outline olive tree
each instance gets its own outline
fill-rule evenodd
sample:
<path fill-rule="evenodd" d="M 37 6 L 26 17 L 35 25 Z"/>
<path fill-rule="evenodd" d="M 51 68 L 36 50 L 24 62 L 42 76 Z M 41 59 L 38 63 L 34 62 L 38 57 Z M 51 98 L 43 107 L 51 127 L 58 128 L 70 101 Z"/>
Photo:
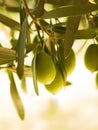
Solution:
<path fill-rule="evenodd" d="M 58 68 L 58 70 L 61 75 L 62 84 L 61 87 L 70 85 L 72 83 L 66 80 L 69 74 L 68 69 L 69 65 L 71 68 L 71 74 L 75 66 L 75 54 L 72 48 L 75 43 L 75 40 L 79 40 L 86 39 L 84 40 L 94 39 L 94 46 L 92 50 L 86 52 L 84 60 L 86 66 L 89 71 L 93 70 L 93 72 L 98 71 L 98 58 L 97 58 L 95 63 L 94 59 L 98 56 L 98 46 L 97 42 L 98 38 L 98 11 L 97 13 L 98 8 L 98 4 L 97 0 L 96 1 L 82 0 L 0 0 L 0 28 L 5 34 L 7 29 L 8 31 L 9 47 L 4 47 L 3 43 L 0 44 L 0 69 L 5 69 L 7 74 L 10 81 L 10 93 L 14 104 L 19 115 L 21 119 L 24 119 L 25 115 L 24 107 L 19 93 L 15 82 L 14 73 L 16 73 L 20 81 L 21 82 L 25 83 L 27 76 L 31 77 L 33 81 L 32 83 L 36 94 L 39 95 L 38 82 L 39 82 L 37 77 L 41 77 L 46 71 L 46 75 L 42 78 L 44 79 L 51 73 L 41 68 L 49 68 L 53 67 Z M 50 85 L 51 83 L 45 86 L 56 87 L 54 93 L 60 90 L 55 83 L 61 78 L 57 76 L 56 81 Z M 30 63 L 26 65 L 25 59 L 30 57 Z M 45 55 L 40 58 L 37 58 L 42 51 Z M 26 92 L 26 87 L 23 83 L 22 89 Z M 39 72 L 41 69 L 40 75 L 38 76 L 37 68 L 39 68 Z M 58 72 L 54 70 L 54 79 Z M 53 91 L 49 87 L 48 90 Z M 69 55 L 73 52 L 72 56 Z M 52 62 L 53 66 L 49 63 Z M 96 79 L 98 79 L 98 75 L 97 77 Z M 39 60 L 40 59 L 40 63 Z"/>

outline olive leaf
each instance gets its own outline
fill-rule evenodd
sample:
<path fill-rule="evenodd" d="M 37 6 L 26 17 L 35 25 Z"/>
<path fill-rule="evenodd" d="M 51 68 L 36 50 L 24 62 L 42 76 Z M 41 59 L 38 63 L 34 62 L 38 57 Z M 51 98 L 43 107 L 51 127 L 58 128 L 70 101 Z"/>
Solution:
<path fill-rule="evenodd" d="M 38 0 L 33 11 L 33 15 L 34 14 L 36 18 L 38 18 L 42 16 L 44 12 L 44 5 L 45 1 L 43 0 Z"/>
<path fill-rule="evenodd" d="M 57 39 L 64 39 L 65 37 L 66 27 L 68 22 L 64 22 L 51 25 L 45 22 L 43 21 L 45 20 L 41 20 L 40 22 L 45 30 L 54 38 Z M 83 28 L 85 29 L 81 29 L 77 30 L 76 34 L 75 39 L 94 39 L 92 38 L 96 37 L 97 33 L 97 29 L 95 28 Z"/>
<path fill-rule="evenodd" d="M 26 54 L 30 52 L 36 48 L 37 48 L 38 44 L 36 43 L 32 43 L 34 44 L 26 44 Z"/>
<path fill-rule="evenodd" d="M 72 1 L 73 0 L 47 0 L 46 3 L 53 4 L 53 5 L 57 5 L 61 6 L 66 5 Z"/>
<path fill-rule="evenodd" d="M 24 66 L 24 76 L 27 77 L 32 77 L 32 70 L 30 66 Z M 11 72 L 17 73 L 16 67 L 14 66 L 10 67 L 7 67 L 6 69 Z M 22 80 L 22 79 L 21 78 L 21 80 Z"/>
<path fill-rule="evenodd" d="M 21 89 L 24 90 L 22 91 L 26 93 L 27 92 L 26 81 L 26 77 L 24 75 L 21 80 Z"/>
<path fill-rule="evenodd" d="M 65 57 L 67 57 L 71 49 L 74 42 L 75 38 L 78 28 L 81 17 L 79 16 L 75 16 L 77 17 L 69 17 L 68 20 L 65 34 L 64 43 L 64 53 Z"/>
<path fill-rule="evenodd" d="M 16 86 L 12 72 L 8 71 L 8 75 L 10 80 L 10 92 L 12 99 L 13 102 L 18 114 L 22 121 L 24 119 L 25 115 L 24 107 L 22 102 L 18 91 Z"/>
<path fill-rule="evenodd" d="M 77 38 L 75 39 L 93 39 L 97 34 L 97 30 L 92 28 L 90 28 L 86 29 L 78 30 L 75 37 Z"/>
<path fill-rule="evenodd" d="M 92 12 L 93 11 L 94 11 L 98 10 L 98 4 L 94 4 L 88 3 L 90 4 L 86 4 L 74 5 L 64 6 L 51 11 L 44 13 L 42 17 L 40 18 L 44 19 L 57 18 L 69 16 L 77 16 Z"/>
<path fill-rule="evenodd" d="M 2 47 L 0 47 L 0 65 L 5 64 L 16 59 L 16 52 L 13 50 L 8 48 Z"/>
<path fill-rule="evenodd" d="M 16 51 L 8 48 L 2 47 L 0 47 L 0 58 L 2 58 L 12 60 L 16 58 Z"/>
<path fill-rule="evenodd" d="M 58 34 L 62 34 L 60 35 L 65 34 L 66 29 L 67 28 L 59 25 L 55 25 L 52 27 L 52 31 Z"/>
<path fill-rule="evenodd" d="M 22 26 L 22 22 L 23 24 L 25 17 L 26 19 L 26 11 L 22 4 L 20 6 L 20 23 Z"/>
<path fill-rule="evenodd" d="M 77 30 L 75 37 L 75 39 L 94 39 L 92 38 L 96 37 L 97 34 L 97 30 L 94 28 L 89 28 L 85 29 Z M 52 36 L 56 39 L 64 39 L 65 37 L 66 27 L 59 26 L 54 28 L 53 26 L 52 31 L 53 31 Z M 48 29 L 48 28 L 47 27 L 47 29 Z"/>
<path fill-rule="evenodd" d="M 18 22 L 0 13 L 0 22 L 9 27 L 15 30 L 20 30 L 20 26 Z"/>
<path fill-rule="evenodd" d="M 3 0 L 5 5 L 14 6 L 19 6 L 19 0 Z"/>
<path fill-rule="evenodd" d="M 33 42 L 35 43 L 26 43 L 25 46 L 26 50 L 26 54 L 27 54 L 32 51 L 38 46 L 36 41 Z M 16 39 L 11 39 L 11 41 L 12 49 L 15 50 L 17 49 L 18 40 Z"/>
<path fill-rule="evenodd" d="M 27 22 L 27 18 L 25 18 L 21 27 L 19 38 L 17 46 L 17 56 L 18 54 L 17 59 L 17 73 L 20 79 L 22 78 L 24 71 L 24 62 L 25 48 L 25 44 L 26 36 Z"/>
<path fill-rule="evenodd" d="M 64 52 L 64 45 L 63 40 L 60 39 L 57 41 L 58 43 L 57 55 L 58 61 L 58 65 L 63 77 L 64 83 L 66 86 L 66 80 L 67 74 L 65 69 L 64 60 L 65 59 Z"/>
<path fill-rule="evenodd" d="M 1 58 L 0 59 L 0 65 L 7 64 L 13 60 L 9 60 Z"/>
<path fill-rule="evenodd" d="M 36 59 L 37 53 L 35 53 L 35 54 L 32 61 L 32 66 L 31 64 L 32 68 L 32 75 L 33 79 L 34 89 L 37 95 L 39 95 L 39 93 L 37 81 L 36 68 Z"/>
<path fill-rule="evenodd" d="M 67 57 L 70 52 L 74 42 L 76 34 L 77 33 L 79 24 L 81 19 L 81 14 L 80 16 L 68 17 L 66 29 L 64 41 L 64 53 L 65 59 Z M 78 6 L 77 7 L 81 5 L 81 4 L 85 5 L 81 2 L 84 2 L 81 0 L 77 2 L 75 1 L 74 0 L 74 4 Z"/>
<path fill-rule="evenodd" d="M 20 10 L 20 9 L 17 5 L 16 7 L 10 6 L 6 6 L 6 10 L 12 12 L 19 12 Z"/>

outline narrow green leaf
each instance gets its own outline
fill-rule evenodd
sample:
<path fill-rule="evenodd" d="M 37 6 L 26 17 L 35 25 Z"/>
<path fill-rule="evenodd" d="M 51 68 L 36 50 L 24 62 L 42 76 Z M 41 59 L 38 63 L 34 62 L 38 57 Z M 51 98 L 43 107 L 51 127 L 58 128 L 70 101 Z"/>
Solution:
<path fill-rule="evenodd" d="M 47 0 L 46 2 L 50 4 L 63 6 L 67 4 L 73 0 Z"/>
<path fill-rule="evenodd" d="M 12 73 L 8 71 L 8 75 L 10 80 L 10 92 L 12 99 L 13 102 L 15 107 L 18 114 L 22 121 L 24 119 L 25 115 L 24 107 L 19 94 L 15 83 L 14 78 Z"/>
<path fill-rule="evenodd" d="M 90 4 L 86 4 L 76 5 L 64 6 L 60 8 L 58 8 L 54 10 L 48 12 L 44 14 L 41 18 L 44 19 L 56 18 L 70 16 L 77 16 L 92 12 L 93 11 L 94 11 L 98 10 L 98 4 L 94 4 L 88 3 Z"/>
<path fill-rule="evenodd" d="M 32 61 L 32 73 L 33 81 L 35 92 L 38 96 L 39 94 L 37 81 L 36 68 L 36 55 L 38 54 L 35 54 Z"/>
<path fill-rule="evenodd" d="M 74 42 L 75 38 L 78 28 L 81 17 L 79 16 L 75 16 L 77 17 L 70 17 L 69 16 L 68 21 L 65 34 L 64 43 L 64 53 L 65 57 L 67 57 L 71 49 Z"/>
<path fill-rule="evenodd" d="M 26 11 L 22 4 L 21 3 L 20 10 L 20 22 L 21 26 L 22 24 L 23 23 L 25 18 L 26 18 Z"/>
<path fill-rule="evenodd" d="M 14 50 L 3 47 L 0 47 L 0 65 L 9 63 L 10 62 L 16 59 L 16 52 Z"/>
<path fill-rule="evenodd" d="M 25 44 L 26 50 L 26 54 L 30 52 L 35 49 L 37 49 L 35 48 L 39 45 L 35 42 L 33 43 L 27 43 Z M 15 50 L 17 49 L 18 40 L 16 39 L 11 39 L 11 41 L 12 49 Z"/>
<path fill-rule="evenodd" d="M 63 40 L 59 40 L 57 41 L 58 43 L 57 55 L 58 59 L 58 65 L 61 71 L 63 77 L 64 83 L 65 85 L 66 83 L 66 78 L 67 76 L 64 63 L 64 58 L 65 60 L 64 53 L 64 45 Z"/>
<path fill-rule="evenodd" d="M 65 34 L 66 28 L 67 27 L 57 26 L 53 26 L 52 29 L 53 32 L 58 33 L 62 35 L 63 34 Z"/>
<path fill-rule="evenodd" d="M 20 30 L 20 26 L 19 23 L 12 19 L 2 14 L 0 14 L 0 22 L 7 26 L 11 28 L 11 29 Z"/>
<path fill-rule="evenodd" d="M 72 48 L 75 38 L 76 34 L 78 30 L 78 28 L 81 18 L 81 16 L 77 16 L 73 17 L 68 17 L 66 29 L 64 41 L 64 54 L 65 58 L 68 56 Z M 74 4 L 78 6 L 76 7 L 83 5 L 81 4 L 85 5 L 82 3 L 86 3 L 81 0 L 77 1 L 79 2 L 74 1 Z"/>
<path fill-rule="evenodd" d="M 33 11 L 33 14 L 36 15 L 34 16 L 38 18 L 41 17 L 44 13 L 44 5 L 45 1 L 43 0 L 38 0 Z"/>
<path fill-rule="evenodd" d="M 96 29 L 93 29 L 90 28 L 86 29 L 82 29 L 77 31 L 76 34 L 75 39 L 93 39 L 96 35 L 97 34 Z M 65 37 L 65 32 L 66 28 L 65 27 L 62 31 L 60 28 L 57 30 L 56 29 L 53 35 L 55 39 L 64 39 Z M 60 30 L 59 31 L 59 29 L 60 29 Z"/>
<path fill-rule="evenodd" d="M 3 0 L 5 4 L 5 5 L 10 6 L 19 6 L 19 2 L 20 4 L 19 0 Z"/>
<path fill-rule="evenodd" d="M 93 39 L 96 35 L 97 34 L 97 30 L 95 29 L 90 28 L 88 29 L 78 30 L 76 34 L 76 39 Z"/>
<path fill-rule="evenodd" d="M 12 60 L 16 59 L 16 51 L 8 48 L 2 47 L 0 47 L 0 58 L 10 60 Z"/>
<path fill-rule="evenodd" d="M 26 44 L 26 54 L 37 48 L 38 44 L 36 43 L 32 43 L 34 44 Z"/>
<path fill-rule="evenodd" d="M 21 81 L 21 89 L 24 90 L 22 91 L 26 93 L 27 91 L 26 83 L 26 79 L 24 75 Z"/>
<path fill-rule="evenodd" d="M 19 14 L 20 9 L 17 5 L 16 7 L 10 6 L 6 6 L 6 10 L 12 12 L 18 12 Z"/>
<path fill-rule="evenodd" d="M 6 64 L 12 61 L 13 60 L 9 60 L 0 58 L 0 65 Z"/>
<path fill-rule="evenodd" d="M 32 77 L 32 70 L 30 66 L 25 66 L 24 69 L 24 76 L 27 77 Z M 16 71 L 16 67 L 7 67 L 7 71 L 8 70 L 11 72 L 18 73 Z"/>
<path fill-rule="evenodd" d="M 18 64 L 17 65 L 17 73 L 20 79 L 22 78 L 24 71 L 24 62 L 25 48 L 26 35 L 27 23 L 27 19 L 25 18 L 20 31 L 19 39 L 17 47 L 17 56 L 18 54 L 17 61 Z"/>
<path fill-rule="evenodd" d="M 65 34 L 66 30 L 67 22 L 64 22 L 56 24 L 50 25 L 46 23 L 46 24 L 43 24 L 43 21 L 45 23 L 44 20 L 41 20 L 41 23 L 42 25 L 50 35 L 56 39 L 64 39 L 65 38 Z M 85 29 L 77 30 L 76 34 L 75 39 L 94 39 L 92 38 L 96 37 L 97 33 L 97 29 L 93 28 L 89 28 Z"/>

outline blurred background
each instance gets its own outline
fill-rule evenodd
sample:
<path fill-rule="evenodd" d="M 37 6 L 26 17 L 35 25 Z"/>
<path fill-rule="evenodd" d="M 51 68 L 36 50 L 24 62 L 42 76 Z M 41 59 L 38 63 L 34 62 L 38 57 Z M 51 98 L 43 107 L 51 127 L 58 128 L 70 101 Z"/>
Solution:
<path fill-rule="evenodd" d="M 40 94 L 41 95 L 37 96 L 36 95 L 33 88 L 32 80 L 31 78 L 27 78 L 27 84 L 28 94 L 26 94 L 20 91 L 20 92 L 23 102 L 25 109 L 25 120 L 21 121 L 17 114 L 10 96 L 10 84 L 7 76 L 5 72 L 5 70 L 1 70 L 0 73 L 0 130 L 23 130 L 21 129 L 28 130 L 61 130 L 98 130 L 98 91 L 96 88 L 95 78 L 95 74 L 91 74 L 85 67 L 83 59 L 84 54 L 86 47 L 86 45 L 88 45 L 93 42 L 92 40 L 88 41 L 89 43 L 85 45 L 82 50 L 78 53 L 77 52 L 80 47 L 79 48 L 79 44 L 81 47 L 83 42 L 84 44 L 84 39 L 82 42 L 78 41 L 74 44 L 73 48 L 77 54 L 77 63 L 75 69 L 72 74 L 68 77 L 68 81 L 72 82 L 72 85 L 69 86 L 62 89 L 58 94 L 54 96 L 46 91 L 44 87 L 40 84 L 39 85 L 39 90 Z M 5 46 L 7 46 L 8 41 L 6 36 L 4 35 L 2 31 L 0 31 L 0 35 L 2 38 L 0 41 Z M 18 89 L 20 89 L 20 84 L 19 80 L 16 75 L 17 86 L 18 84 Z M 77 49 L 77 45 L 78 43 L 78 47 Z"/>

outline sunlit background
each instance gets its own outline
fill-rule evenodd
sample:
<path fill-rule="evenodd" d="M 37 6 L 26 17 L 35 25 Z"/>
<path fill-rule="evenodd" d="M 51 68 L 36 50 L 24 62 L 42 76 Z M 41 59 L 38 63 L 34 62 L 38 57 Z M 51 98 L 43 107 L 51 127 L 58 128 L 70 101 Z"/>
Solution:
<path fill-rule="evenodd" d="M 64 88 L 56 95 L 54 96 L 47 92 L 43 86 L 39 84 L 39 89 L 40 95 L 38 96 L 37 97 L 34 91 L 32 80 L 31 78 L 27 78 L 27 85 L 28 91 L 27 95 L 20 90 L 20 86 L 19 79 L 16 77 L 17 84 L 21 94 L 25 109 L 26 113 L 25 114 L 25 120 L 21 121 L 17 114 L 17 113 L 13 105 L 10 94 L 10 84 L 6 74 L 4 70 L 0 70 L 0 130 L 53 130 L 98 130 L 98 90 L 96 89 L 95 78 L 95 74 L 92 74 L 85 68 L 83 60 L 84 53 L 87 46 L 88 45 L 93 42 L 92 40 L 88 41 L 88 42 L 80 52 L 78 52 L 78 50 L 82 45 L 85 41 L 83 40 L 82 42 L 78 41 L 74 44 L 73 48 L 77 54 L 77 62 L 76 67 L 73 73 L 68 77 L 68 81 L 72 81 L 72 85 Z M 0 32 L 0 36 L 3 38 L 0 38 L 0 42 L 6 47 L 8 42 L 6 35 L 1 31 Z"/>

